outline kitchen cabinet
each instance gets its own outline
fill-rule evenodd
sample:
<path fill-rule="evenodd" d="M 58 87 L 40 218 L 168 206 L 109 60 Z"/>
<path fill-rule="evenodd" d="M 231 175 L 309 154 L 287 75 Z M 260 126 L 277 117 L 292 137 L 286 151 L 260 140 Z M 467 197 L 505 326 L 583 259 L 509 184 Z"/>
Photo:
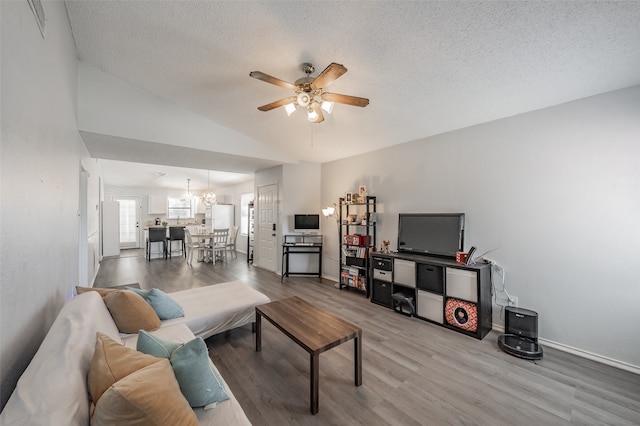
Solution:
<path fill-rule="evenodd" d="M 167 215 L 167 197 L 163 196 L 149 195 L 148 198 L 148 209 L 149 214 L 158 214 Z"/>

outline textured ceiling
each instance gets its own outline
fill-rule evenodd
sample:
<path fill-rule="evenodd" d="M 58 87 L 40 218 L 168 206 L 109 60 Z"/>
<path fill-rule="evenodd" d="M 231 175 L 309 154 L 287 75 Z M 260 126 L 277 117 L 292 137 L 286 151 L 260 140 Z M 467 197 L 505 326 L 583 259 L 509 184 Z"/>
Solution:
<path fill-rule="evenodd" d="M 220 125 L 284 151 L 301 161 L 325 162 L 626 87 L 640 84 L 640 2 L 574 1 L 481 1 L 469 2 L 447 1 L 240 1 L 70 1 L 66 2 L 79 58 L 108 73 L 181 106 Z M 288 117 L 281 108 L 268 112 L 259 112 L 256 107 L 291 95 L 288 90 L 250 78 L 248 72 L 258 70 L 289 82 L 303 76 L 300 63 L 311 61 L 319 72 L 331 62 L 343 63 L 349 71 L 330 86 L 330 91 L 369 98 L 371 103 L 365 109 L 338 104 L 322 124 L 310 124 L 301 110 Z"/>

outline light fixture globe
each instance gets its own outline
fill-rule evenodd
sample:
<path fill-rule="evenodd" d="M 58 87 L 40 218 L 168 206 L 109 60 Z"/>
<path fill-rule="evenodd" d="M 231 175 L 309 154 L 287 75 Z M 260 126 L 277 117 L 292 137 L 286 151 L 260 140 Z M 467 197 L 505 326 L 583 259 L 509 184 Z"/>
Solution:
<path fill-rule="evenodd" d="M 336 209 L 335 206 L 330 206 L 325 208 L 324 209 L 323 207 L 322 212 L 325 217 L 333 217 L 334 214 Z"/>
<path fill-rule="evenodd" d="M 309 107 L 308 112 L 308 121 L 312 122 L 316 122 L 319 118 L 319 116 L 318 114 L 313 108 Z"/>
<path fill-rule="evenodd" d="M 206 192 L 202 195 L 201 202 L 205 207 L 209 207 L 217 203 L 216 196 L 214 193 L 210 192 Z"/>
<path fill-rule="evenodd" d="M 302 92 L 297 95 L 297 103 L 302 107 L 306 107 L 310 104 L 311 100 L 311 95 L 307 92 Z"/>
<path fill-rule="evenodd" d="M 296 107 L 295 103 L 291 102 L 293 103 L 286 104 L 283 106 L 287 114 L 287 116 L 291 116 L 292 113 L 296 111 Z"/>
<path fill-rule="evenodd" d="M 200 201 L 205 207 L 209 207 L 217 203 L 216 196 L 214 193 L 209 190 L 210 178 L 210 172 L 211 171 L 207 170 L 207 190 L 202 196 Z"/>
<path fill-rule="evenodd" d="M 333 110 L 334 104 L 334 102 L 324 100 L 324 101 L 321 102 L 321 108 L 328 113 L 331 114 Z"/>

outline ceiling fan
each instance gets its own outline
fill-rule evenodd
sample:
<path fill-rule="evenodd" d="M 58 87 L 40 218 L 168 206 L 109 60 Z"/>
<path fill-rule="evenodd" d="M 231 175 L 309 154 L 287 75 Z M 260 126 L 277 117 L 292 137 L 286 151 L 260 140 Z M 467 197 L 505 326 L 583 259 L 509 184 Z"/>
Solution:
<path fill-rule="evenodd" d="M 307 76 L 299 79 L 293 84 L 271 76 L 259 71 L 249 72 L 251 77 L 294 91 L 296 95 L 292 96 L 258 107 L 259 110 L 265 112 L 283 106 L 289 116 L 299 107 L 306 108 L 308 115 L 308 120 L 314 123 L 324 122 L 323 110 L 331 114 L 334 102 L 361 107 L 366 107 L 369 103 L 369 99 L 335 93 L 323 92 L 324 88 L 348 71 L 342 64 L 332 63 L 315 78 L 310 76 L 315 72 L 315 67 L 310 63 L 304 63 L 300 66 Z"/>

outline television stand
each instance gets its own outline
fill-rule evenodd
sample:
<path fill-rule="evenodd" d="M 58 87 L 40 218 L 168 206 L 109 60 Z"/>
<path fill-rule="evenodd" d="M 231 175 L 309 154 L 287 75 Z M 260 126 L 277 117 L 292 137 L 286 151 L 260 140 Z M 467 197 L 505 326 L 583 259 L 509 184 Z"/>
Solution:
<path fill-rule="evenodd" d="M 371 257 L 371 302 L 393 309 L 400 313 L 421 319 L 478 339 L 483 339 L 492 328 L 491 268 L 489 264 L 475 264 L 471 265 L 461 264 L 452 259 L 441 258 L 405 253 L 392 253 L 372 252 Z"/>

